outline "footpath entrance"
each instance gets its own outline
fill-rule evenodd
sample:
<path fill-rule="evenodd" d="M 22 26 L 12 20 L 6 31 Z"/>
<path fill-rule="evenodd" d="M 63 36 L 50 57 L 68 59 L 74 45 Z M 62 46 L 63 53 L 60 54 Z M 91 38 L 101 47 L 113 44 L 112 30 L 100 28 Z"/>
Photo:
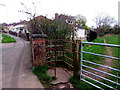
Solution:
<path fill-rule="evenodd" d="M 85 53 L 93 55 L 102 56 L 100 57 L 110 58 L 114 60 L 117 60 L 119 64 L 120 62 L 120 58 L 112 57 L 113 56 L 101 55 L 101 54 L 84 51 L 84 45 L 86 44 L 93 45 L 97 45 L 111 47 L 120 48 L 120 45 L 116 45 L 100 43 L 85 42 L 81 42 L 80 40 L 75 41 L 61 40 L 47 40 L 45 36 L 40 36 L 38 35 L 33 37 L 32 47 L 33 59 L 33 65 L 35 66 L 42 65 L 46 65 L 54 70 L 54 76 L 56 76 L 57 71 L 57 67 L 65 67 L 63 68 L 66 72 L 71 73 L 73 73 L 73 76 L 78 78 L 83 81 L 95 87 L 101 89 L 105 89 L 102 87 L 113 89 L 118 89 L 120 85 L 120 71 L 119 67 L 117 68 L 115 68 L 100 64 L 89 61 L 84 59 L 84 55 Z M 115 71 L 115 74 L 109 73 L 111 72 L 106 72 L 90 66 L 94 65 L 102 67 L 108 69 L 112 69 L 110 70 Z M 109 78 L 102 76 L 98 75 L 96 72 L 103 73 L 101 74 L 106 74 L 110 77 Z M 94 77 L 97 77 L 101 79 L 94 79 Z M 94 72 L 90 72 L 91 69 Z M 85 64 L 86 63 L 88 64 Z"/>

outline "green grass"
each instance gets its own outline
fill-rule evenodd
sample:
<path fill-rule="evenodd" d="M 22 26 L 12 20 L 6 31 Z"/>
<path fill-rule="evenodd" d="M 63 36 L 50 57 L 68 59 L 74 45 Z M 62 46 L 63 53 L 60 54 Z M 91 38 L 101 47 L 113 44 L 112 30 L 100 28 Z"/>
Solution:
<path fill-rule="evenodd" d="M 101 37 L 106 40 L 107 44 L 111 44 L 120 45 L 120 36 L 118 35 L 111 35 L 113 36 L 105 37 Z M 119 58 L 120 58 L 120 48 L 115 47 L 111 47 L 112 52 L 112 56 Z M 118 69 L 119 67 L 119 61 L 117 60 L 113 60 L 114 65 L 111 67 L 116 68 Z M 115 70 L 114 72 L 113 70 L 113 74 L 116 74 Z"/>
<path fill-rule="evenodd" d="M 106 55 L 107 53 L 106 51 L 106 47 L 104 46 L 93 45 L 89 45 L 85 44 L 84 47 L 84 51 L 85 51 L 101 54 Z M 118 39 L 118 35 L 114 35 L 111 37 L 102 37 L 98 38 L 91 42 L 100 43 L 104 43 L 104 39 L 103 41 L 104 38 L 108 44 L 115 44 L 119 45 L 118 44 L 120 45 L 120 41 L 119 41 L 120 39 Z M 103 64 L 105 59 L 104 57 L 97 56 L 88 54 L 84 54 L 84 59 L 90 61 L 101 64 Z M 71 78 L 70 79 L 71 82 L 75 88 L 80 88 L 85 89 L 87 85 L 83 82 L 82 82 L 77 79 L 73 77 Z M 118 52 L 119 50 L 115 48 L 112 48 L 113 55 L 114 57 L 118 57 L 119 56 L 119 52 Z M 107 90 L 107 89 L 111 90 L 105 86 L 91 80 L 88 80 L 91 82 Z M 100 81 L 103 82 L 111 86 L 115 87 L 117 85 L 104 81 L 105 80 Z M 114 66 L 114 68 L 118 68 L 118 63 L 115 59 L 114 64 L 113 68 Z M 68 57 L 71 57 L 72 59 L 72 54 L 68 53 L 66 53 L 64 54 Z M 91 64 L 91 65 L 87 63 L 84 63 L 85 65 L 93 67 L 98 67 L 96 66 Z M 117 79 L 110 77 L 105 77 L 111 80 L 115 81 Z M 62 59 L 68 61 L 72 66 L 72 64 L 71 60 L 63 58 L 65 59 Z M 71 51 L 71 48 L 70 47 L 66 48 Z M 116 72 L 113 71 L 112 73 L 116 75 Z M 70 44 L 66 44 L 67 46 L 71 46 Z M 91 88 L 90 86 L 89 90 Z M 67 64 L 66 66 L 68 66 Z"/>
<path fill-rule="evenodd" d="M 103 39 L 105 39 L 108 44 L 113 44 L 120 45 L 120 36 L 116 35 L 114 35 L 110 37 L 103 37 Z M 119 56 L 119 52 L 118 48 L 114 47 L 113 49 L 112 47 L 112 52 L 114 57 L 118 57 Z"/>
<path fill-rule="evenodd" d="M 2 38 L 3 36 L 1 43 L 7 43 L 16 42 L 16 40 L 14 38 L 4 34 L 2 34 Z"/>
<path fill-rule="evenodd" d="M 56 79 L 56 77 L 54 76 L 49 76 L 47 73 L 47 72 L 49 68 L 46 66 L 36 66 L 38 67 L 34 67 L 33 66 L 32 71 L 38 78 L 44 86 L 45 87 L 51 87 L 51 86 L 50 82 Z"/>
<path fill-rule="evenodd" d="M 101 84 L 99 84 L 99 83 L 87 78 L 84 79 L 102 88 L 106 90 L 114 90 Z M 104 83 L 115 88 L 116 88 L 116 84 L 111 83 L 104 80 L 100 80 L 100 82 Z M 119 87 L 118 85 L 117 90 L 120 90 L 120 86 Z"/>
<path fill-rule="evenodd" d="M 119 44 L 120 46 L 120 44 L 119 40 L 118 35 L 114 35 L 112 36 L 106 36 L 99 38 L 98 38 L 95 40 L 93 41 L 95 42 L 101 39 L 101 40 L 105 39 L 108 45 L 109 44 L 114 44 L 118 45 Z M 114 47 L 111 47 L 112 52 L 111 50 L 113 56 L 115 57 L 119 57 L 119 53 L 120 55 L 118 48 Z M 102 54 L 106 54 L 104 52 L 106 51 L 101 48 L 97 49 L 95 48 L 97 47 L 88 48 L 91 49 L 87 51 L 92 51 L 93 49 L 94 52 L 98 52 Z M 105 89 L 106 90 L 108 89 L 111 90 L 111 89 L 94 81 L 87 79 L 89 81 Z M 100 81 L 111 86 L 115 88 L 116 88 L 116 85 L 105 80 L 102 80 Z M 116 68 L 118 69 L 119 65 L 118 60 L 113 60 L 114 65 L 111 67 Z M 110 76 L 106 76 L 108 77 L 104 77 L 106 78 L 116 82 L 116 78 Z M 90 58 L 96 59 L 94 58 L 98 58 L 96 57 L 92 56 L 94 57 L 87 56 L 90 61 L 93 60 Z M 115 75 L 117 75 L 118 72 L 114 71 L 110 72 Z M 118 86 L 118 90 L 120 90 L 120 86 Z M 120 83 L 120 78 L 118 82 Z M 99 41 L 100 43 L 102 42 L 100 41 Z M 120 77 L 120 72 L 119 75 Z M 96 51 L 97 50 L 99 51 Z"/>
<path fill-rule="evenodd" d="M 113 36 L 101 37 L 106 40 L 107 44 L 111 44 L 120 45 L 120 36 L 118 35 L 111 35 Z M 120 48 L 115 47 L 111 47 L 112 52 L 112 56 L 119 58 L 120 58 L 120 55 L 119 57 L 120 53 Z M 119 62 L 118 60 L 114 60 L 113 58 L 113 67 L 112 65 L 113 68 L 120 69 Z M 118 73 L 118 72 L 113 70 L 111 73 L 115 75 L 117 75 L 117 72 L 119 76 L 120 76 L 120 72 Z M 116 78 L 115 78 L 109 76 L 106 78 L 112 79 L 110 80 L 116 81 Z M 109 82 L 104 81 L 105 83 L 110 84 Z M 114 87 L 116 86 L 112 84 L 113 88 Z M 120 89 L 120 86 L 118 86 L 118 89 Z M 120 84 L 120 79 L 118 81 Z"/>
<path fill-rule="evenodd" d="M 91 45 L 85 44 L 84 47 L 84 51 L 95 53 L 105 55 L 106 53 L 106 48 L 103 46 L 95 45 Z M 103 60 L 106 58 L 98 56 L 84 53 L 83 55 L 83 59 L 97 63 L 102 64 L 105 62 Z M 91 42 L 98 43 L 104 43 L 103 39 L 102 38 L 98 38 L 93 41 Z M 85 65 L 97 67 L 98 66 L 92 65 L 91 65 L 88 63 L 84 63 Z"/>
<path fill-rule="evenodd" d="M 86 80 L 102 88 L 106 90 L 114 90 L 110 88 L 98 83 L 90 79 L 86 78 L 85 80 Z M 96 90 L 96 89 L 95 88 L 95 90 Z"/>
<path fill-rule="evenodd" d="M 86 44 L 84 46 L 84 51 L 88 51 L 89 52 L 101 54 L 105 55 L 106 53 L 106 48 L 104 46 L 92 45 L 88 46 L 90 45 Z M 102 61 L 106 58 L 98 56 L 89 54 L 83 54 L 85 60 L 91 61 L 96 63 L 103 64 L 104 62 Z M 72 47 L 71 49 L 72 45 L 73 44 L 68 43 L 64 44 L 69 47 L 64 47 L 70 51 L 72 51 Z M 99 43 L 104 43 L 103 39 L 99 38 L 98 38 L 92 42 Z M 66 52 L 64 52 L 64 55 L 70 58 L 73 58 L 73 54 Z M 67 61 L 69 64 L 73 66 L 73 61 L 69 60 L 71 59 L 64 58 L 63 60 Z M 91 65 L 87 63 L 84 62 L 85 65 L 97 67 L 98 66 L 92 65 Z"/>
<path fill-rule="evenodd" d="M 118 35 L 112 35 L 114 36 L 105 37 L 101 37 L 106 40 L 107 44 L 111 44 L 120 45 L 120 36 Z M 120 58 L 120 48 L 115 47 L 111 47 L 112 52 L 112 56 L 119 58 Z M 119 65 L 119 64 L 118 60 L 113 60 L 114 65 L 111 67 L 116 68 L 118 69 Z"/>
<path fill-rule="evenodd" d="M 69 80 L 72 84 L 73 84 L 74 88 L 82 90 L 95 90 L 95 88 L 87 83 L 79 80 L 79 79 L 76 78 L 72 76 Z"/>

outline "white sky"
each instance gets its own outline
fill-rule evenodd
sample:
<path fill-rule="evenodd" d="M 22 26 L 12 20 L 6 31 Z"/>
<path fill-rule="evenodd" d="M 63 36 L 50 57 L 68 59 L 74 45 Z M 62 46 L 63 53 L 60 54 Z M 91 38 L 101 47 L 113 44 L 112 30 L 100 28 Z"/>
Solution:
<path fill-rule="evenodd" d="M 37 13 L 41 15 L 46 15 L 50 18 L 54 18 L 54 15 L 57 11 L 57 13 L 62 14 L 72 15 L 74 16 L 78 14 L 81 14 L 87 18 L 87 25 L 89 26 L 93 26 L 96 24 L 93 21 L 94 18 L 100 13 L 106 13 L 108 15 L 113 16 L 117 21 L 118 19 L 118 4 L 119 0 L 0 0 L 0 4 L 3 4 L 7 6 L 0 6 L 0 23 L 6 22 L 10 23 L 15 22 L 17 22 L 21 20 L 25 20 L 27 16 L 17 11 L 19 10 L 23 10 L 23 6 L 19 3 L 22 2 L 27 5 L 27 6 L 32 8 L 32 1 L 34 1 L 36 3 L 37 7 Z M 40 2 L 40 4 L 37 3 Z"/>

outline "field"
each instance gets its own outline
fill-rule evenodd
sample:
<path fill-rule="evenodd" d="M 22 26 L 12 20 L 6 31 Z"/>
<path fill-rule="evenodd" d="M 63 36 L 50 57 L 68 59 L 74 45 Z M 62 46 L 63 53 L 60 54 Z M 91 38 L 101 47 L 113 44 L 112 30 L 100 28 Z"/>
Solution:
<path fill-rule="evenodd" d="M 120 45 L 120 36 L 118 35 L 115 35 L 111 36 L 103 37 L 103 39 L 105 39 L 108 44 L 113 44 Z M 119 55 L 119 49 L 117 48 L 112 48 L 112 52 L 114 57 L 118 57 Z"/>
<path fill-rule="evenodd" d="M 106 39 L 107 43 L 110 44 L 120 45 L 120 36 L 118 35 L 113 35 L 111 36 L 104 37 L 102 38 Z M 120 58 L 120 48 L 112 47 L 111 48 L 112 52 L 111 50 L 112 54 L 112 56 L 115 57 Z M 118 69 L 120 69 L 120 61 L 118 60 L 113 60 L 113 66 L 111 67 Z M 112 74 L 120 76 L 120 72 L 112 71 Z M 109 77 L 107 77 L 113 80 L 115 80 L 115 78 Z M 120 84 L 120 79 L 118 81 Z M 117 89 L 120 89 L 120 85 L 119 88 Z"/>
<path fill-rule="evenodd" d="M 106 48 L 103 46 L 95 45 L 91 45 L 85 44 L 84 47 L 84 51 L 95 53 L 105 55 L 106 53 Z M 83 54 L 83 59 L 94 62 L 94 63 L 103 64 L 103 60 L 106 58 L 94 55 L 88 54 L 84 53 L 86 54 Z M 91 42 L 98 43 L 104 43 L 104 40 L 102 38 L 98 38 L 93 41 Z M 91 65 L 89 65 L 86 63 L 85 62 L 86 65 L 91 66 Z M 94 65 L 92 65 L 92 66 L 93 66 Z"/>
<path fill-rule="evenodd" d="M 119 57 L 120 53 L 120 48 L 114 47 L 110 47 L 109 50 L 110 48 L 110 52 L 107 52 L 107 48 L 106 50 L 105 45 L 104 47 L 102 46 L 103 47 L 92 45 L 90 46 L 86 46 L 84 50 L 87 51 L 91 52 L 98 53 L 105 55 L 108 55 L 108 53 L 112 53 L 112 56 L 115 57 L 119 58 L 120 56 Z M 92 42 L 100 43 L 104 43 L 103 40 L 105 40 L 107 44 L 111 44 L 120 45 L 119 36 L 117 35 L 109 35 L 111 36 L 106 36 L 98 38 Z M 105 63 L 104 61 L 108 60 L 108 59 L 97 56 L 86 54 L 84 54 L 84 59 L 97 63 L 99 63 L 104 65 Z M 111 67 L 119 69 L 120 67 L 120 62 L 117 60 L 112 59 L 112 62 L 107 62 L 109 63 L 113 63 L 109 65 L 111 65 Z M 116 82 L 116 81 L 120 82 L 120 80 L 117 80 L 117 79 L 110 76 L 105 76 L 105 78 L 109 79 Z M 116 85 L 106 81 L 107 80 L 101 80 L 101 82 L 103 82 L 111 86 L 116 87 Z M 117 72 L 113 70 L 112 69 L 109 73 L 116 75 L 120 75 L 120 72 Z M 87 63 L 83 63 L 85 64 L 92 67 L 98 68 L 100 67 L 90 65 Z M 99 84 L 91 80 L 87 80 L 94 83 L 98 85 L 99 87 Z M 101 87 L 105 88 L 103 89 L 109 89 L 107 88 L 106 87 L 101 85 Z M 118 88 L 120 88 L 119 86 Z"/>

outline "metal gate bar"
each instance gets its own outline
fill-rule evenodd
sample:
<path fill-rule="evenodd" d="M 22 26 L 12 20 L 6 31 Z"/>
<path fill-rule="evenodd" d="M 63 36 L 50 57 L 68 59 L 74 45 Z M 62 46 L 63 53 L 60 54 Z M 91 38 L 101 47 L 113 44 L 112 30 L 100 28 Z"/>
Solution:
<path fill-rule="evenodd" d="M 103 85 L 112 89 L 117 89 L 100 81 L 94 79 L 90 77 L 83 74 L 82 72 L 85 72 L 92 75 L 96 77 L 98 77 L 111 83 L 118 85 L 120 85 L 120 82 L 119 84 L 118 79 L 120 79 L 120 77 L 119 76 L 108 73 L 94 68 L 86 65 L 83 65 L 83 62 L 90 63 L 88 64 L 98 65 L 98 66 L 106 68 L 117 71 L 119 74 L 120 70 L 115 68 L 114 68 L 99 64 L 89 61 L 85 60 L 83 60 L 83 53 L 85 53 L 95 55 L 104 57 L 114 59 L 119 61 L 120 63 L 120 58 L 118 58 L 110 56 L 100 54 L 84 51 L 83 52 L 83 47 L 84 49 L 83 44 L 97 45 L 104 46 L 106 46 L 120 48 L 120 45 L 108 44 L 100 43 L 86 42 L 81 42 L 81 53 L 80 68 L 80 80 L 84 81 L 85 82 L 90 84 L 91 85 L 96 87 L 100 89 L 104 89 L 100 87 L 101 86 L 96 85 L 91 82 L 88 81 L 83 78 L 84 77 L 85 77 L 94 81 L 98 83 Z M 85 68 L 91 69 L 95 71 L 99 71 L 98 72 L 106 74 L 113 77 L 117 78 L 116 82 L 101 76 L 85 70 L 84 71 L 82 67 L 87 67 Z"/>

